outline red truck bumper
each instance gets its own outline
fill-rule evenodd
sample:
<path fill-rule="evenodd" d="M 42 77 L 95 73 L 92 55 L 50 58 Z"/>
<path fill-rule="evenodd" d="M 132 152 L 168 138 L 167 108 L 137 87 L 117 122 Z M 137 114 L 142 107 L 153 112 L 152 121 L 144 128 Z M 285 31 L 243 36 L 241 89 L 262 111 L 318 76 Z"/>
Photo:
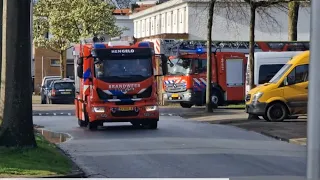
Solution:
<path fill-rule="evenodd" d="M 91 111 L 88 111 L 89 119 L 90 122 L 96 121 L 109 122 L 127 122 L 140 121 L 159 120 L 159 108 L 158 106 L 153 104 L 143 105 L 123 105 L 119 106 L 112 104 L 106 103 L 103 103 L 99 104 L 95 104 L 91 105 Z"/>

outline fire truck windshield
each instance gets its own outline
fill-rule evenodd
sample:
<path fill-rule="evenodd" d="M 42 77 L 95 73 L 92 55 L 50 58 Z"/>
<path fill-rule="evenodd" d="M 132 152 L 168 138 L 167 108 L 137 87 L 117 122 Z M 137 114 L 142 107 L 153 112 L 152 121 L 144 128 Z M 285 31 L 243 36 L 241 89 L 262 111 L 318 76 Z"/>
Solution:
<path fill-rule="evenodd" d="M 107 59 L 109 60 L 103 60 L 99 63 L 95 64 L 95 77 L 103 81 L 112 83 L 113 82 L 137 82 L 142 81 L 148 78 L 153 75 L 152 67 L 152 63 L 151 59 L 111 59 L 113 60 Z"/>
<path fill-rule="evenodd" d="M 191 73 L 191 64 L 192 60 L 191 59 L 187 59 L 175 58 L 176 59 L 172 59 L 170 64 L 168 64 L 168 74 L 171 75 L 186 75 L 190 73 Z"/>

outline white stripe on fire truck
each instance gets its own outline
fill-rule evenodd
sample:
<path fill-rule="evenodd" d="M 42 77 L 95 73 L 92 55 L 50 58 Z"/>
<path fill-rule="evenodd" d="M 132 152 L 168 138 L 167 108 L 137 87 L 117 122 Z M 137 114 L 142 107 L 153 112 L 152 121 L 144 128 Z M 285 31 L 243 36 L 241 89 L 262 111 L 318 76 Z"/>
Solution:
<path fill-rule="evenodd" d="M 207 81 L 202 78 L 199 78 L 201 81 L 202 82 L 206 85 L 207 83 L 205 82 Z"/>
<path fill-rule="evenodd" d="M 201 84 L 199 80 L 197 78 L 193 78 L 193 79 L 199 86 Z"/>
<path fill-rule="evenodd" d="M 139 94 L 145 91 L 147 89 L 145 88 L 141 89 L 138 93 Z"/>

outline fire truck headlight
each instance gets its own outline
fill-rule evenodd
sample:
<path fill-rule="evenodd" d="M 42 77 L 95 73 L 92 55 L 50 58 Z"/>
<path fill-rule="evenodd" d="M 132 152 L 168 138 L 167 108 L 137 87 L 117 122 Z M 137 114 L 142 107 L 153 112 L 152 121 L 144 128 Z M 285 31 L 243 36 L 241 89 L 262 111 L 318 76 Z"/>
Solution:
<path fill-rule="evenodd" d="M 100 113 L 104 113 L 105 112 L 105 108 L 103 107 L 93 107 L 92 110 L 93 112 Z"/>
<path fill-rule="evenodd" d="M 156 106 L 145 106 L 146 111 L 154 111 L 158 109 L 158 107 Z"/>
<path fill-rule="evenodd" d="M 191 98 L 191 93 L 185 93 L 182 95 L 186 98 Z"/>

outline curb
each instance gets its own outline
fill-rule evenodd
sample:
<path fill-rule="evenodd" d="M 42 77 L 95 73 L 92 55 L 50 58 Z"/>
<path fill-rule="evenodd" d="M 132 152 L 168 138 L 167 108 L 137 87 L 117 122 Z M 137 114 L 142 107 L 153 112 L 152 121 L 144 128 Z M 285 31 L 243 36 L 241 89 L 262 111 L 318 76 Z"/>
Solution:
<path fill-rule="evenodd" d="M 258 132 L 261 134 L 275 139 L 278 140 L 290 143 L 291 144 L 293 144 L 305 146 L 304 144 L 298 143 L 296 142 L 292 139 L 285 138 L 274 135 L 264 132 Z M 300 137 L 299 139 L 301 139 Z"/>
<path fill-rule="evenodd" d="M 70 174 L 62 175 L 57 175 L 49 176 L 39 177 L 42 178 L 87 178 L 86 174 L 85 173 L 73 160 L 70 156 L 69 154 L 68 154 L 61 148 L 56 144 L 54 143 L 50 143 L 54 146 L 65 156 L 70 160 L 72 168 L 71 169 L 72 172 Z M 39 131 L 42 128 L 36 128 L 35 126 L 35 130 Z M 42 136 L 41 133 L 40 135 Z M 46 139 L 44 136 L 43 137 Z"/>
<path fill-rule="evenodd" d="M 253 120 L 243 119 L 233 119 L 231 120 L 223 120 L 209 121 L 203 121 L 201 122 L 206 122 L 212 124 L 225 124 L 240 123 L 246 122 L 250 122 Z"/>
<path fill-rule="evenodd" d="M 72 171 L 79 171 L 77 172 L 72 173 L 65 175 L 50 176 L 40 177 L 43 178 L 87 178 L 87 177 L 83 170 L 74 162 L 70 156 L 57 145 L 53 143 L 52 143 L 64 156 L 69 157 L 67 158 L 71 161 L 72 167 Z"/>

